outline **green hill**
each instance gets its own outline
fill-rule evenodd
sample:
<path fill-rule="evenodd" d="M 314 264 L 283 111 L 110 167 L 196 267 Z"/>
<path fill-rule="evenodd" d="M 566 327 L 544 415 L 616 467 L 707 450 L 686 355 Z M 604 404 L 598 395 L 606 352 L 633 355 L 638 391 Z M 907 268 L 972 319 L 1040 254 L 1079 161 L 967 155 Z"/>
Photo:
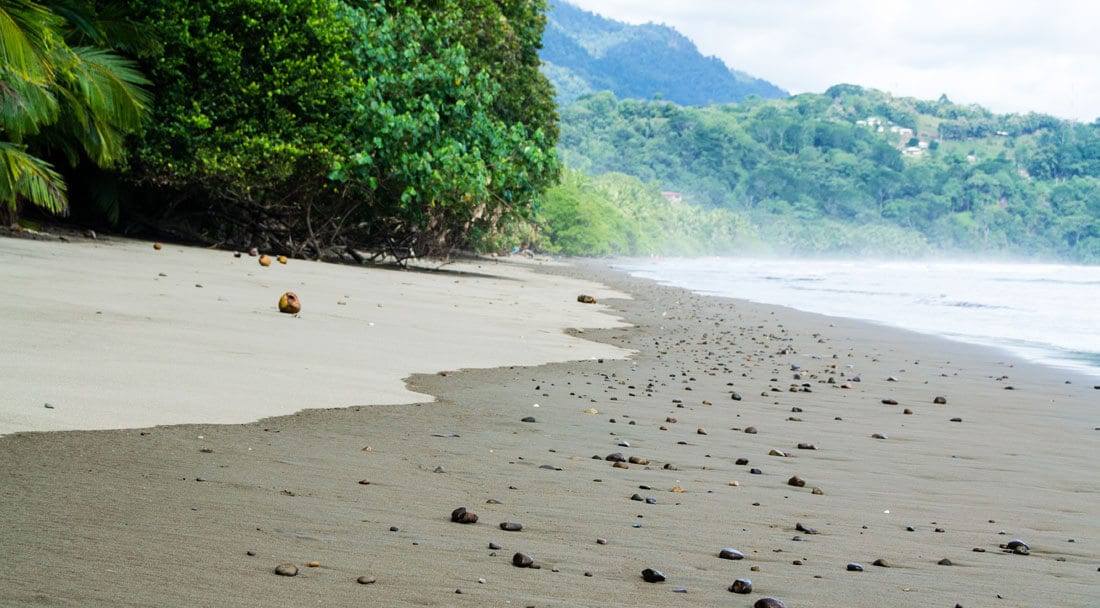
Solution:
<path fill-rule="evenodd" d="M 668 196 L 747 219 L 755 228 L 760 241 L 776 252 L 901 255 L 954 251 L 1100 262 L 1100 122 L 1083 124 L 1040 114 L 996 115 L 980 107 L 956 105 L 944 97 L 936 101 L 897 98 L 883 92 L 840 84 L 823 93 L 691 109 L 668 102 L 620 99 L 608 92 L 591 95 L 561 109 L 560 155 L 565 165 L 596 176 L 619 172 L 659 186 Z"/>
<path fill-rule="evenodd" d="M 543 69 L 554 85 L 559 103 L 568 104 L 585 94 L 607 90 L 622 98 L 651 99 L 656 96 L 686 106 L 700 106 L 715 103 L 739 102 L 752 95 L 764 98 L 787 97 L 787 93 L 771 83 L 731 69 L 717 58 L 703 56 L 692 41 L 670 27 L 654 24 L 630 25 L 605 18 L 560 1 L 549 10 L 540 58 L 546 63 Z"/>

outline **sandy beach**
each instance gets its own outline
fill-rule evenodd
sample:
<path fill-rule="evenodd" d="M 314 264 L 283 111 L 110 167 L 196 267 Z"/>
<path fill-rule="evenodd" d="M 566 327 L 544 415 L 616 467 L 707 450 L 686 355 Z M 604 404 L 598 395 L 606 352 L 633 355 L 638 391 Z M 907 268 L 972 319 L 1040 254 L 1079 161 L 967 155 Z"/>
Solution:
<path fill-rule="evenodd" d="M 9 560 L 0 571 L 0 606 L 751 606 L 764 596 L 797 607 L 1099 606 L 1100 593 L 1100 381 L 1018 361 L 1000 352 L 844 319 L 690 293 L 623 276 L 599 261 L 560 263 L 470 261 L 429 272 L 374 270 L 296 261 L 263 269 L 245 255 L 136 242 L 50 243 L 0 239 L 0 274 L 9 290 L 1 305 L 0 504 L 6 519 L 0 538 Z M 300 294 L 304 311 L 297 317 L 275 312 L 275 300 L 286 289 Z M 451 513 L 461 506 L 479 517 L 475 524 L 454 523 Z M 513 567 L 516 552 L 529 554 L 541 568 Z M 1016 538 L 1028 543 L 1027 556 L 1001 549 Z M 751 579 L 751 593 L 727 590 L 735 579 Z M 663 572 L 665 582 L 644 582 L 646 567 Z M 297 566 L 297 577 L 275 575 L 280 564 Z M 577 303 L 580 292 L 597 296 L 597 306 Z M 744 559 L 721 559 L 723 548 L 737 549 Z"/>

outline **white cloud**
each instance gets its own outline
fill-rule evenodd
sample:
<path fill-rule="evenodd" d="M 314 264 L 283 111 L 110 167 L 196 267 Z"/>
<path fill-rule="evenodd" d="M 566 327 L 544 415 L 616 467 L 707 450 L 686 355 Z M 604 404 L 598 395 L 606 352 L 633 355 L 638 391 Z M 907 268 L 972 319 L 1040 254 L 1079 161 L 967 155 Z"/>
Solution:
<path fill-rule="evenodd" d="M 676 0 L 570 0 L 582 8 L 628 23 L 656 22 L 671 25 L 694 40 L 704 54 L 718 56 L 731 66 L 795 92 L 819 92 L 836 83 L 851 83 L 888 91 L 896 95 L 934 99 L 944 92 L 956 103 L 977 103 L 998 112 L 1042 112 L 1089 122 L 1100 118 L 1100 41 L 1093 30 L 1100 21 L 1100 3 L 1063 0 Z"/>

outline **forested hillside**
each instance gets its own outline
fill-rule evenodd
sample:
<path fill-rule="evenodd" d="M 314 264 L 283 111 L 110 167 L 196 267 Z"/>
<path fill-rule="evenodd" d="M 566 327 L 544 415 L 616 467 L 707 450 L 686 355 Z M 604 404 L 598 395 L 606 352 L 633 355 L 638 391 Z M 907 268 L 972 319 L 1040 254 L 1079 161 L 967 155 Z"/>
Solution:
<path fill-rule="evenodd" d="M 651 99 L 655 96 L 683 105 L 696 106 L 711 103 L 739 102 L 751 95 L 767 98 L 787 97 L 787 93 L 769 82 L 732 69 L 717 58 L 702 55 L 691 40 L 672 28 L 658 24 L 631 25 L 605 18 L 559 0 L 550 7 L 541 58 L 546 64 L 543 69 L 554 85 L 558 102 L 566 106 L 582 95 L 600 91 L 610 91 L 620 98 Z"/>
<path fill-rule="evenodd" d="M 567 166 L 593 174 L 624 173 L 655 184 L 675 198 L 742 216 L 755 226 L 760 240 L 774 251 L 807 254 L 833 253 L 914 254 L 957 251 L 1058 258 L 1100 263 L 1100 123 L 1082 124 L 1039 114 L 997 115 L 978 107 L 954 104 L 945 97 L 933 102 L 899 97 L 841 84 L 821 94 L 805 94 L 782 100 L 749 100 L 744 103 L 692 108 L 661 101 L 620 100 L 608 92 L 591 95 L 562 110 L 561 158 Z"/>

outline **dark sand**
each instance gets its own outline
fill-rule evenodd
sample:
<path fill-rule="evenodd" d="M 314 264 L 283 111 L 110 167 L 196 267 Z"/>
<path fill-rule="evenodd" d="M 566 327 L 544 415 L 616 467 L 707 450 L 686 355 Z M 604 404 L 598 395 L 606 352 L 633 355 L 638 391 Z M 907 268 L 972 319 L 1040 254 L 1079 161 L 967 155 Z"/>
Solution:
<path fill-rule="evenodd" d="M 8 560 L 0 570 L 0 606 L 750 606 L 762 596 L 775 596 L 791 607 L 980 606 L 1099 606 L 1100 597 L 1100 439 L 1100 382 L 1014 361 L 997 352 L 866 324 L 748 303 L 700 296 L 607 272 L 599 262 L 570 271 L 632 294 L 635 299 L 606 301 L 634 327 L 584 331 L 585 338 L 638 351 L 632 358 L 414 376 L 409 390 L 438 396 L 436 403 L 311 410 L 243 425 L 181 425 L 138 430 L 25 433 L 0 438 L 0 505 L 5 515 L 0 541 Z M 649 460 L 620 470 L 602 458 L 614 452 Z M 1030 556 L 1007 554 L 998 547 L 1017 537 L 1031 544 Z M 462 505 L 481 518 L 472 526 L 450 522 L 450 513 Z M 521 550 L 543 565 L 539 570 L 514 568 L 510 558 Z M 726 589 L 739 576 L 753 580 L 754 593 L 736 596 Z M 647 566 L 666 573 L 665 583 L 644 583 L 639 574 Z M 272 573 L 280 563 L 296 563 L 301 573 L 292 579 Z M 717 558 L 724 546 L 744 552 L 740 562 Z M 503 532 L 497 524 L 509 520 L 525 524 L 520 532 Z M 629 499 L 633 493 L 657 499 L 655 505 Z M 804 488 L 786 484 L 793 474 L 807 481 Z M 864 572 L 845 571 L 849 561 L 863 564 Z M 805 381 L 813 392 L 789 392 Z M 894 567 L 871 566 L 880 557 Z"/>

